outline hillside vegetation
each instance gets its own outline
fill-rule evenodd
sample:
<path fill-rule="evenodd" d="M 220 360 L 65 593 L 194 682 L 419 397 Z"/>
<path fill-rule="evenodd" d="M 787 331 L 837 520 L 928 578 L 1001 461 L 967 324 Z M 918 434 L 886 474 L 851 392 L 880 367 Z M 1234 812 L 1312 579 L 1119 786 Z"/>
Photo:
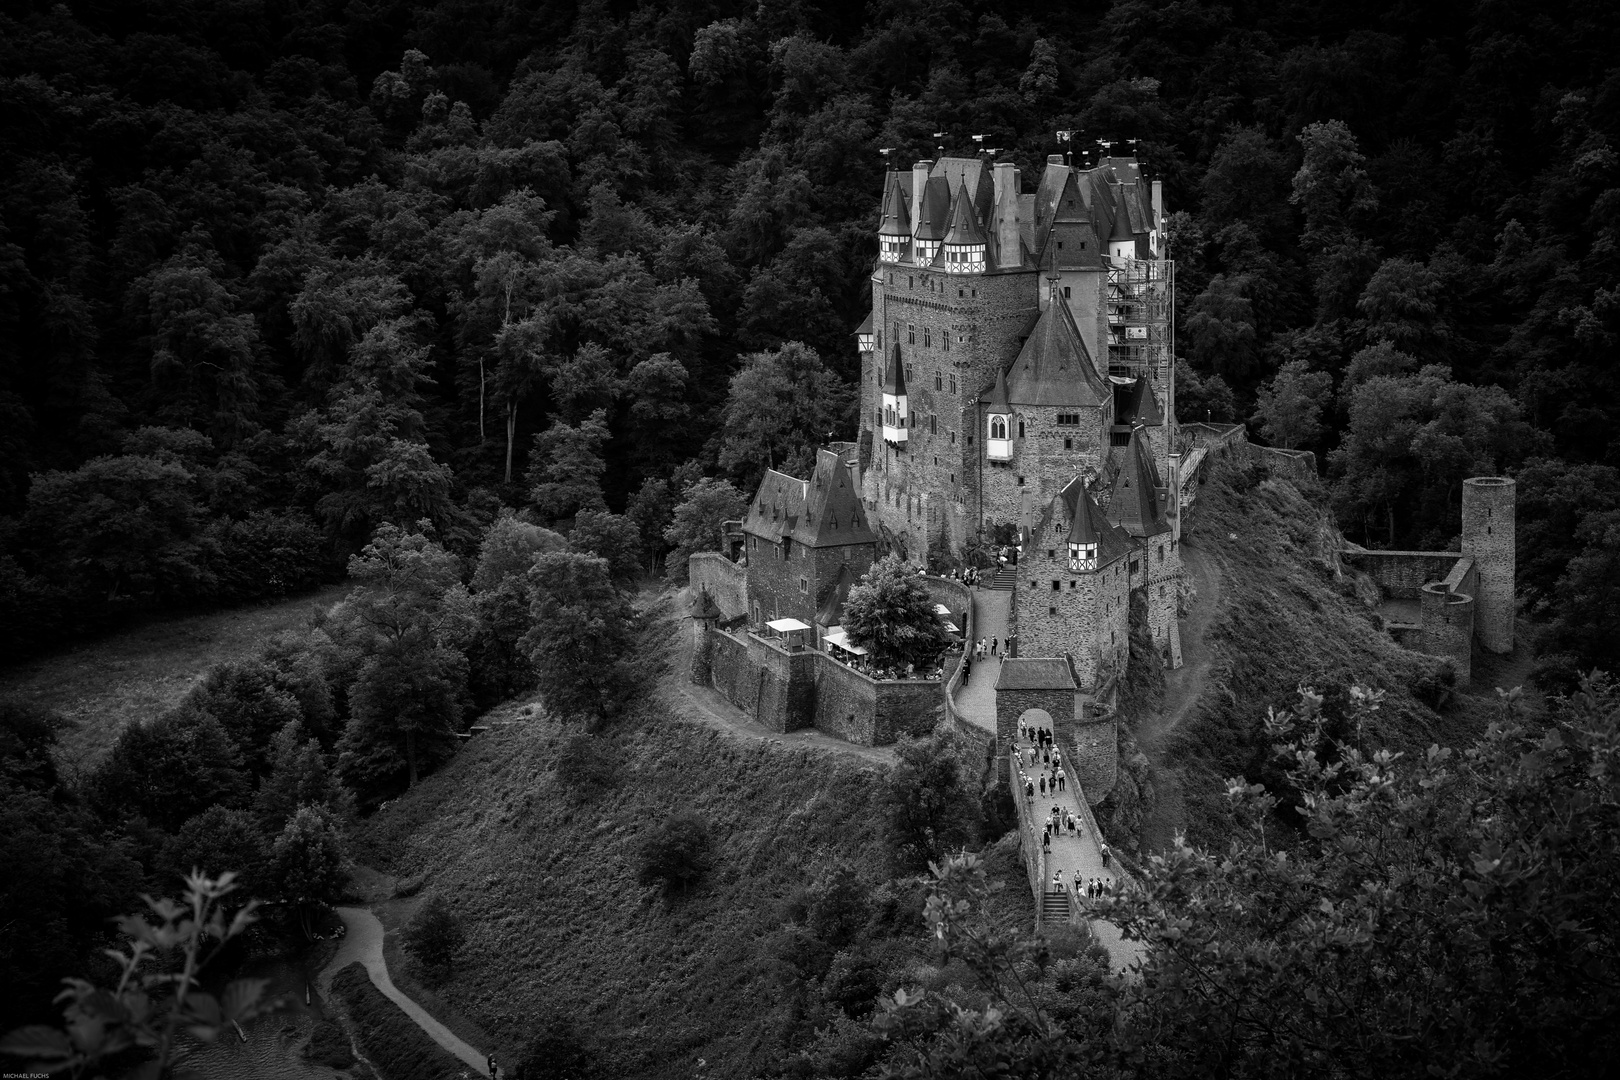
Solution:
<path fill-rule="evenodd" d="M 1212 463 L 1182 540 L 1216 559 L 1222 571 L 1222 596 L 1206 633 L 1212 661 L 1206 686 L 1165 745 L 1164 762 L 1182 783 L 1188 839 L 1200 845 L 1221 844 L 1229 833 L 1224 794 L 1228 777 L 1262 780 L 1270 748 L 1261 724 L 1268 707 L 1294 707 L 1302 683 L 1326 694 L 1328 713 L 1342 715 L 1346 688 L 1354 682 L 1386 691 L 1381 707 L 1359 734 L 1367 748 L 1419 751 L 1434 743 L 1463 746 L 1479 733 L 1493 696 L 1461 695 L 1435 711 L 1424 700 L 1434 701 L 1435 677 L 1441 662 L 1398 646 L 1373 623 L 1349 576 L 1335 576 L 1331 558 L 1340 541 L 1321 486 L 1306 478 L 1269 465 L 1258 455 L 1235 454 Z"/>
<path fill-rule="evenodd" d="M 841 755 L 741 740 L 716 730 L 647 712 L 619 731 L 587 737 L 541 716 L 479 736 L 448 767 L 378 813 L 361 844 L 401 877 L 425 875 L 423 893 L 445 896 L 465 929 L 465 942 L 439 995 L 518 1054 L 533 1038 L 546 1033 L 586 1046 L 608 1076 L 657 1077 L 690 1071 L 704 1058 L 708 1076 L 752 1076 L 778 1066 L 822 1026 L 846 1023 L 836 1002 L 847 998 L 851 1015 L 864 1015 L 875 993 L 915 979 L 925 957 L 920 883 L 887 879 L 881 800 L 887 770 Z M 705 820 L 712 843 L 712 870 L 689 888 L 668 893 L 638 883 L 638 850 L 648 834 L 682 812 Z M 816 901 L 843 872 L 853 871 L 852 911 L 860 943 L 839 951 L 840 933 L 817 926 Z M 1021 873 L 1014 847 L 1003 844 L 991 862 L 1016 882 Z M 1009 917 L 1029 925 L 1028 892 L 1008 889 Z"/>

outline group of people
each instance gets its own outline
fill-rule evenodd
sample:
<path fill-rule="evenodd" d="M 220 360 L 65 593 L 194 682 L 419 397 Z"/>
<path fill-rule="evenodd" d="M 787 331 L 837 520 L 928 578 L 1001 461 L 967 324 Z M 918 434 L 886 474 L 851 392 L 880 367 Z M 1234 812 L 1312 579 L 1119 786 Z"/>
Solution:
<path fill-rule="evenodd" d="M 1075 888 L 1082 897 L 1090 899 L 1101 898 L 1112 893 L 1114 884 L 1111 878 L 1091 878 L 1083 883 L 1079 881 L 1076 874 Z M 1063 891 L 1062 870 L 1054 872 L 1052 883 L 1053 891 Z"/>
<path fill-rule="evenodd" d="M 970 587 L 977 587 L 981 578 L 981 572 L 973 566 L 961 569 L 952 568 L 946 571 L 944 575 L 952 580 L 958 581 Z"/>
<path fill-rule="evenodd" d="M 999 637 L 993 636 L 987 639 L 981 637 L 974 646 L 974 659 L 982 661 L 987 656 L 993 657 L 998 655 Z"/>

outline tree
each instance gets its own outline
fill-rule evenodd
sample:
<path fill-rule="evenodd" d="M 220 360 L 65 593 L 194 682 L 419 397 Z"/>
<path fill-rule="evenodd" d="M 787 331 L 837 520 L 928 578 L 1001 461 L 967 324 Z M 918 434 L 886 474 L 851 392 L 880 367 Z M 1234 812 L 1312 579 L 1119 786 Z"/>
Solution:
<path fill-rule="evenodd" d="M 271 740 L 268 754 L 269 772 L 260 782 L 254 802 L 254 812 L 263 830 L 270 835 L 278 835 L 299 807 L 308 805 L 323 808 L 341 821 L 352 813 L 352 796 L 331 772 L 318 740 L 308 736 L 300 720 L 293 720 L 280 729 Z"/>
<path fill-rule="evenodd" d="M 528 477 L 531 486 L 530 497 L 540 515 L 554 521 L 584 510 L 606 510 L 606 505 L 601 486 L 601 477 L 606 468 L 602 450 L 610 437 L 605 411 L 597 410 L 575 427 L 557 420 L 545 431 L 536 436 Z"/>
<path fill-rule="evenodd" d="M 700 817 L 691 813 L 680 813 L 666 819 L 651 830 L 642 841 L 638 853 L 638 880 L 644 885 L 661 885 L 667 893 L 678 889 L 683 892 L 711 869 L 713 862 L 713 846 L 707 823 Z"/>
<path fill-rule="evenodd" d="M 1441 290 L 1441 281 L 1430 268 L 1408 259 L 1397 258 L 1384 261 L 1372 275 L 1356 304 L 1357 310 L 1368 320 L 1367 333 L 1370 340 L 1387 342 L 1406 352 L 1427 355 L 1425 350 L 1446 333 L 1439 320 L 1437 303 Z"/>
<path fill-rule="evenodd" d="M 663 538 L 675 548 L 666 557 L 667 574 L 674 580 L 685 581 L 688 573 L 687 562 L 692 553 L 720 550 L 722 523 L 729 520 L 741 520 L 747 508 L 747 498 L 730 482 L 714 478 L 700 478 L 685 490 L 679 504 L 675 506 L 670 524 L 663 531 Z"/>
<path fill-rule="evenodd" d="M 532 626 L 521 642 L 535 668 L 537 683 L 548 709 L 557 715 L 595 721 L 615 714 L 633 685 L 633 671 L 629 661 L 636 623 L 634 610 L 612 582 L 607 563 L 599 558 L 570 552 L 540 555 L 529 572 L 529 584 L 533 597 L 530 609 Z"/>
<path fill-rule="evenodd" d="M 1332 396 L 1332 377 L 1325 372 L 1311 371 L 1301 359 L 1283 365 L 1272 379 L 1262 386 L 1258 396 L 1256 416 L 1264 436 L 1271 445 L 1286 449 L 1309 447 L 1324 434 L 1320 415 Z"/>
<path fill-rule="evenodd" d="M 52 551 L 52 573 L 74 577 L 76 586 L 100 592 L 110 604 L 124 592 L 171 601 L 198 592 L 207 581 L 206 550 L 192 472 L 178 464 L 145 456 L 96 457 L 74 472 L 55 471 L 33 476 L 23 525 L 38 549 Z"/>
<path fill-rule="evenodd" d="M 962 848 L 974 837 L 976 804 L 962 782 L 954 745 L 949 738 L 936 735 L 925 740 L 902 738 L 895 747 L 897 761 L 884 791 L 885 835 L 896 870 L 903 874 L 924 872 L 933 864 L 943 864 L 949 854 Z"/>
<path fill-rule="evenodd" d="M 340 828 L 328 811 L 314 806 L 303 806 L 294 813 L 272 845 L 267 878 L 273 882 L 280 898 L 296 910 L 306 936 L 311 934 L 313 916 L 333 905 L 340 897 L 348 875 L 348 862 Z"/>
<path fill-rule="evenodd" d="M 132 724 L 123 730 L 106 759 L 89 781 L 91 800 L 110 818 L 139 814 L 156 827 L 174 833 L 184 821 L 215 805 L 240 806 L 249 790 L 241 753 L 215 717 L 184 704 L 153 721 Z"/>
<path fill-rule="evenodd" d="M 349 564 L 350 576 L 359 583 L 337 614 L 335 635 L 361 657 L 350 692 L 351 718 L 340 741 L 338 771 L 363 799 L 374 800 L 400 783 L 414 784 L 423 770 L 446 760 L 454 751 L 456 729 L 463 711 L 468 668 L 463 648 L 473 628 L 471 602 L 460 582 L 460 561 L 426 535 L 386 524 Z"/>
<path fill-rule="evenodd" d="M 512 579 L 525 577 L 535 558 L 542 553 L 566 550 L 569 542 L 562 535 L 519 518 L 507 508 L 490 525 L 480 543 L 479 554 L 471 585 L 475 592 L 489 591 Z"/>
<path fill-rule="evenodd" d="M 458 919 L 443 896 L 436 894 L 427 900 L 406 926 L 403 940 L 407 949 L 424 967 L 437 974 L 448 972 L 464 940 L 464 931 Z"/>
<path fill-rule="evenodd" d="M 608 565 L 610 575 L 617 581 L 629 583 L 641 572 L 641 555 L 640 533 L 635 523 L 625 516 L 599 511 L 583 511 L 576 515 L 574 526 L 569 535 L 569 544 L 574 551 L 603 559 Z"/>
<path fill-rule="evenodd" d="M 218 720 L 243 754 L 249 772 L 260 777 L 270 769 L 271 738 L 287 725 L 298 723 L 302 717 L 300 702 L 281 686 L 281 675 L 266 663 L 251 661 L 215 665 L 187 698 L 191 705 Z"/>
<path fill-rule="evenodd" d="M 897 555 L 889 555 L 875 563 L 862 580 L 851 588 L 844 605 L 843 624 L 852 642 L 869 650 L 873 662 L 884 668 L 914 667 L 923 670 L 934 663 L 948 642 L 928 591 L 914 569 Z"/>
<path fill-rule="evenodd" d="M 757 477 L 760 465 L 807 472 L 816 446 L 826 441 L 830 434 L 847 426 L 852 393 L 825 365 L 816 351 L 800 342 L 790 340 L 778 349 L 745 355 L 742 368 L 733 376 L 723 412 L 724 435 L 719 464 L 747 477 Z"/>
<path fill-rule="evenodd" d="M 263 875 L 266 854 L 264 836 L 254 818 L 244 810 L 213 806 L 183 823 L 177 833 L 165 844 L 159 861 L 167 873 L 184 879 L 188 874 L 199 871 L 210 877 L 224 873 L 227 866 L 237 867 L 238 885 L 250 895 L 265 899 L 264 887 L 267 883 Z"/>

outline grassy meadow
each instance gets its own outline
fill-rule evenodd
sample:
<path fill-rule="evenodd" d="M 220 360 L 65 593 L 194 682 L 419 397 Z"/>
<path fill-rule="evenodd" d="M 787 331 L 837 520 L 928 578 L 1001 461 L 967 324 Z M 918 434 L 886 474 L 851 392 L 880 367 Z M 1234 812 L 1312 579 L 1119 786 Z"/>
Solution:
<path fill-rule="evenodd" d="M 92 768 L 107 752 L 130 721 L 152 719 L 176 705 L 214 664 L 255 658 L 273 635 L 305 626 L 312 616 L 330 607 L 347 593 L 348 585 L 332 585 L 302 596 L 211 613 L 158 617 L 56 653 L 0 669 L 0 692 L 55 711 L 69 722 L 59 738 L 58 759 L 71 770 Z"/>

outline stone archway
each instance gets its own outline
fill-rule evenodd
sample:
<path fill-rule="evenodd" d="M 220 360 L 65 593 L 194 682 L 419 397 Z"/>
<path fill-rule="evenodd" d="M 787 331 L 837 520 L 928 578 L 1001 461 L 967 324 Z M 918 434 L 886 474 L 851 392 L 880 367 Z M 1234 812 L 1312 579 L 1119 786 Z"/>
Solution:
<path fill-rule="evenodd" d="M 1056 734 L 1057 728 L 1053 717 L 1044 708 L 1030 708 L 1025 710 L 1017 717 L 1017 726 L 1030 725 Z"/>

